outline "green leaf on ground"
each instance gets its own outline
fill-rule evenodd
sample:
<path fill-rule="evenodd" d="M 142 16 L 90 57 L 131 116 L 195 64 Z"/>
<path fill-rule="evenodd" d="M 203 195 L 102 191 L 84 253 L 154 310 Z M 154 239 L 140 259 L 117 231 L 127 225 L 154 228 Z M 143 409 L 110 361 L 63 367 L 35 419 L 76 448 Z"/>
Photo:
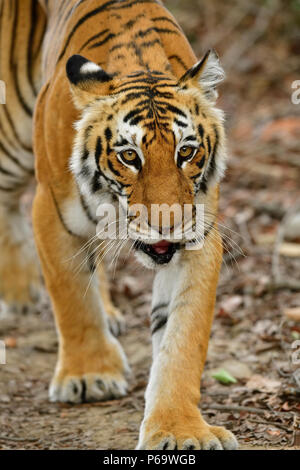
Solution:
<path fill-rule="evenodd" d="M 211 376 L 221 383 L 225 385 L 231 384 L 233 383 L 237 383 L 237 381 L 229 372 L 224 369 L 220 369 L 215 373 Z"/>

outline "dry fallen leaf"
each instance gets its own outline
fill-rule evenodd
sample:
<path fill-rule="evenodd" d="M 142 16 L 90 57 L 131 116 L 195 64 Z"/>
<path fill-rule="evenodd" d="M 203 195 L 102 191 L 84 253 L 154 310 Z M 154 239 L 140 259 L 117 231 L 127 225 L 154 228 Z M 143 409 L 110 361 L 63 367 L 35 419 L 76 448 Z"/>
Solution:
<path fill-rule="evenodd" d="M 288 401 L 287 401 L 282 405 L 281 409 L 284 411 L 289 411 L 291 409 Z"/>
<path fill-rule="evenodd" d="M 270 436 L 278 436 L 282 433 L 281 432 L 280 430 L 276 430 L 268 429 L 267 432 Z"/>
<path fill-rule="evenodd" d="M 296 243 L 289 243 L 285 242 L 287 243 L 282 243 L 280 247 L 279 252 L 282 256 L 290 257 L 294 258 L 295 257 L 300 257 L 300 244 Z"/>
<path fill-rule="evenodd" d="M 238 295 L 234 295 L 236 296 L 231 296 L 226 299 L 223 300 L 220 305 L 220 309 L 224 310 L 225 312 L 229 314 L 234 312 L 243 302 L 243 297 Z"/>
<path fill-rule="evenodd" d="M 293 308 L 285 309 L 284 311 L 284 315 L 289 319 L 295 321 L 300 321 L 300 307 L 295 307 L 297 308 Z"/>
<path fill-rule="evenodd" d="M 250 378 L 246 384 L 247 388 L 254 390 L 265 391 L 263 392 L 273 393 L 277 391 L 281 385 L 281 382 L 277 380 L 271 379 L 258 374 L 255 374 Z"/>
<path fill-rule="evenodd" d="M 17 342 L 16 338 L 12 337 L 8 337 L 4 339 L 5 346 L 8 348 L 16 348 L 17 346 Z"/>

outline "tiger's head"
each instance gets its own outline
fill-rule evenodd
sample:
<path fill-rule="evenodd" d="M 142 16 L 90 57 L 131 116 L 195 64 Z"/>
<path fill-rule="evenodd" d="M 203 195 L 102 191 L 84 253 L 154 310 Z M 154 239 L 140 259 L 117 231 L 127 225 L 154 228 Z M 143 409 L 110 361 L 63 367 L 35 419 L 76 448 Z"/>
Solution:
<path fill-rule="evenodd" d="M 154 217 L 153 209 L 165 204 L 171 207 L 193 207 L 201 202 L 207 204 L 212 187 L 216 188 L 224 172 L 226 155 L 222 112 L 214 106 L 217 96 L 216 87 L 224 78 L 224 72 L 214 51 L 209 51 L 205 57 L 184 74 L 180 80 L 156 71 L 138 71 L 121 78 L 107 73 L 98 65 L 78 55 L 72 56 L 67 63 L 67 75 L 70 82 L 76 107 L 81 110 L 81 118 L 76 124 L 76 135 L 71 163 L 71 169 L 76 179 L 80 191 L 87 203 L 96 209 L 109 194 L 112 200 L 119 201 L 124 209 L 128 209 L 128 222 L 134 232 L 135 246 L 142 262 L 151 267 L 169 262 L 184 244 L 184 239 L 176 240 L 175 228 L 182 224 L 184 211 L 171 211 L 169 220 L 166 225 L 162 216 Z M 213 219 L 214 214 L 208 211 L 205 222 L 207 227 Z M 146 207 L 146 214 L 136 213 L 136 206 Z M 194 224 L 195 211 L 191 210 L 190 223 Z M 149 236 L 149 228 L 156 233 L 158 237 Z"/>

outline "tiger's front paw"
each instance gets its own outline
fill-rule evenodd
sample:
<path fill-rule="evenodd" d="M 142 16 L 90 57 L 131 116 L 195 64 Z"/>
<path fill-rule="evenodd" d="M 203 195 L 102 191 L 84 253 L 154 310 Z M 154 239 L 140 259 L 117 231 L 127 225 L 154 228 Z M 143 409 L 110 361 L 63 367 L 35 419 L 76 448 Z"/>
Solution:
<path fill-rule="evenodd" d="M 31 231 L 22 213 L 14 209 L 8 210 L 8 208 L 0 204 L 0 292 L 1 310 L 0 315 L 29 313 L 37 311 L 37 304 L 43 293 L 41 274 Z"/>
<path fill-rule="evenodd" d="M 10 268 L 6 267 L 0 266 L 0 286 L 1 312 L 3 316 L 18 314 L 36 313 L 38 309 L 38 303 L 43 296 L 44 288 L 41 281 L 41 276 L 37 264 L 32 263 L 21 266 L 15 265 L 9 269 L 11 271 L 9 275 L 5 272 Z"/>
<path fill-rule="evenodd" d="M 61 402 L 78 404 L 85 402 L 92 402 L 108 400 L 125 396 L 127 392 L 127 382 L 124 375 L 129 371 L 126 359 L 122 349 L 117 340 L 113 339 L 104 345 L 102 344 L 95 349 L 95 344 L 87 345 L 80 350 L 69 351 L 68 354 L 62 353 L 56 369 L 56 372 L 49 388 L 49 398 L 51 402 Z"/>
<path fill-rule="evenodd" d="M 201 416 L 200 411 L 198 417 L 190 416 L 180 417 L 175 410 L 171 410 L 167 412 L 160 413 L 163 418 L 160 418 L 158 413 L 154 418 L 146 419 L 142 425 L 139 442 L 137 450 L 236 450 L 238 446 L 237 440 L 231 432 L 222 427 L 208 425 Z"/>
<path fill-rule="evenodd" d="M 51 402 L 61 402 L 77 404 L 87 402 L 91 402 L 104 401 L 124 397 L 127 393 L 127 383 L 125 379 L 122 375 L 112 374 L 89 373 L 79 376 L 73 376 L 69 375 L 59 380 L 54 379 L 50 385 L 49 394 L 49 398 Z"/>

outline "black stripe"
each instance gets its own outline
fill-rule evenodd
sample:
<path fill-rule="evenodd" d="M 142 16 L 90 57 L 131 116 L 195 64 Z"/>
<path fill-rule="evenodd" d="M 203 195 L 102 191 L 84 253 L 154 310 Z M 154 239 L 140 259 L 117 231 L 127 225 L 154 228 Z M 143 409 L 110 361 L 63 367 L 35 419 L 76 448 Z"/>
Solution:
<path fill-rule="evenodd" d="M 197 138 L 193 135 L 191 135 L 187 137 L 183 140 L 186 141 L 197 141 Z"/>
<path fill-rule="evenodd" d="M 108 159 L 108 166 L 109 168 L 112 172 L 113 173 L 117 176 L 119 177 L 121 176 L 118 170 L 116 170 L 113 166 L 112 162 Z"/>
<path fill-rule="evenodd" d="M 198 168 L 202 169 L 204 167 L 205 161 L 205 156 L 203 156 L 201 160 L 198 162 L 197 163 Z"/>
<path fill-rule="evenodd" d="M 129 112 L 124 118 L 124 122 L 126 123 L 127 122 L 133 118 L 137 115 L 144 111 L 147 108 L 143 107 L 145 108 L 138 108 Z"/>
<path fill-rule="evenodd" d="M 162 45 L 161 41 L 159 40 L 161 39 L 157 39 L 150 41 L 146 41 L 140 44 L 139 47 L 140 49 L 149 48 L 157 44 Z"/>
<path fill-rule="evenodd" d="M 32 109 L 30 107 L 25 101 L 24 97 L 22 95 L 19 84 L 17 74 L 16 66 L 14 66 L 13 69 L 14 74 L 15 88 L 17 93 L 18 99 L 22 107 L 26 114 L 30 117 L 32 117 L 33 113 Z"/>
<path fill-rule="evenodd" d="M 109 32 L 109 29 L 106 29 L 102 31 L 101 32 L 96 34 L 86 41 L 81 48 L 79 52 L 79 53 L 92 42 L 100 37 L 105 34 Z"/>
<path fill-rule="evenodd" d="M 81 237 L 70 230 L 67 226 L 64 220 L 57 202 L 52 188 L 50 185 L 50 190 L 54 205 L 60 221 L 63 227 L 68 234 L 77 238 L 83 238 Z"/>
<path fill-rule="evenodd" d="M 216 222 L 216 218 L 205 231 L 204 235 L 205 239 L 209 234 L 213 228 Z"/>
<path fill-rule="evenodd" d="M 113 146 L 118 147 L 122 147 L 129 144 L 129 141 L 123 137 L 121 137 L 121 141 L 118 142 Z"/>
<path fill-rule="evenodd" d="M 208 150 L 208 154 L 210 157 L 211 151 L 211 141 L 209 135 L 207 135 L 206 139 Z"/>
<path fill-rule="evenodd" d="M 31 3 L 31 26 L 29 35 L 28 39 L 27 50 L 27 76 L 32 92 L 34 96 L 37 96 L 37 91 L 35 88 L 33 80 L 32 72 L 33 68 L 32 59 L 32 50 L 34 41 L 35 27 L 38 21 L 36 8 L 38 6 L 36 1 L 32 0 Z"/>
<path fill-rule="evenodd" d="M 86 146 L 87 145 L 84 145 L 83 154 L 82 152 L 81 160 L 83 161 L 87 160 L 89 156 L 89 152 Z"/>
<path fill-rule="evenodd" d="M 95 193 L 101 190 L 102 189 L 102 185 L 100 179 L 100 175 L 101 177 L 100 171 L 95 171 L 95 172 L 92 179 L 91 184 L 91 189 L 92 193 Z"/>
<path fill-rule="evenodd" d="M 135 86 L 126 88 L 120 90 L 115 93 L 111 94 L 114 95 L 120 95 L 118 94 L 123 93 L 134 90 L 134 91 L 143 90 L 145 91 L 145 93 L 136 93 L 136 97 L 147 96 L 146 93 L 146 91 L 150 88 L 147 86 Z"/>
<path fill-rule="evenodd" d="M 29 105 L 25 101 L 23 97 L 21 92 L 19 83 L 18 78 L 17 64 L 15 64 L 14 58 L 15 44 L 17 36 L 17 28 L 19 13 L 19 3 L 15 1 L 14 6 L 15 4 L 14 16 L 12 36 L 12 41 L 10 53 L 10 65 L 15 85 L 15 90 L 17 94 L 18 99 L 23 109 L 28 116 L 32 117 L 32 111 Z"/>
<path fill-rule="evenodd" d="M 107 146 L 106 151 L 108 155 L 112 152 L 112 150 L 110 146 L 110 144 L 112 137 L 112 132 L 110 128 L 108 126 L 105 130 L 105 136 L 107 144 Z"/>
<path fill-rule="evenodd" d="M 95 157 L 96 165 L 99 171 L 100 167 L 100 159 L 103 151 L 102 140 L 100 136 L 97 139 L 97 141 L 95 153 Z"/>
<path fill-rule="evenodd" d="M 124 0 L 121 0 L 121 2 L 117 2 L 118 4 L 119 5 L 111 8 L 109 9 L 112 10 L 118 10 L 130 8 L 135 5 L 137 4 L 152 3 L 157 4 L 161 6 L 161 4 L 159 1 L 155 0 L 135 0 L 130 3 L 125 3 Z M 122 4 L 124 1 L 124 5 Z M 117 1 L 113 2 L 116 3 L 116 2 Z"/>
<path fill-rule="evenodd" d="M 162 328 L 166 325 L 168 318 L 166 315 L 165 317 L 161 317 L 158 322 L 154 322 L 154 324 L 151 329 L 152 335 L 153 335 Z"/>
<path fill-rule="evenodd" d="M 43 29 L 41 33 L 40 34 L 39 41 L 35 51 L 34 52 L 33 56 L 34 60 L 37 58 L 41 50 L 43 43 L 47 27 L 47 21 L 45 17 L 43 19 Z"/>
<path fill-rule="evenodd" d="M 91 130 L 93 130 L 93 126 L 91 124 L 90 127 L 89 125 L 85 131 L 84 138 L 84 145 L 83 152 L 81 158 L 82 161 L 86 161 L 89 156 L 89 151 L 87 147 L 87 141 L 90 135 Z"/>
<path fill-rule="evenodd" d="M 121 196 L 121 191 L 126 185 L 123 184 L 116 180 L 109 178 L 107 175 L 106 176 L 100 168 L 99 174 L 100 176 L 104 178 L 104 179 L 107 183 L 110 189 L 112 185 L 117 186 L 118 190 L 120 191 L 119 193 Z M 114 192 L 115 192 L 115 190 L 111 190 Z"/>
<path fill-rule="evenodd" d="M 168 103 L 166 103 L 166 105 L 169 111 L 176 114 L 181 116 L 187 118 L 187 115 L 181 110 L 177 107 Z"/>
<path fill-rule="evenodd" d="M 128 21 L 124 24 L 122 25 L 122 29 L 125 30 L 132 29 L 134 25 L 138 22 L 138 20 L 145 17 L 146 16 L 142 13 L 138 15 L 137 14 L 136 18 L 132 19 Z"/>
<path fill-rule="evenodd" d="M 130 121 L 130 125 L 134 126 L 138 124 L 139 123 L 144 120 L 144 117 L 142 116 L 138 116 L 136 117 Z"/>
<path fill-rule="evenodd" d="M 198 131 L 201 138 L 203 141 L 204 133 L 204 129 L 202 125 L 200 123 L 198 126 Z"/>
<path fill-rule="evenodd" d="M 207 193 L 207 180 L 205 175 L 204 174 L 202 181 L 200 182 L 199 189 L 200 190 L 205 194 Z"/>
<path fill-rule="evenodd" d="M 175 118 L 174 122 L 180 127 L 185 128 L 189 126 L 185 123 L 184 123 L 181 121 Z"/>
<path fill-rule="evenodd" d="M 86 394 L 87 388 L 86 383 L 84 379 L 82 379 L 81 382 L 82 387 L 81 394 L 81 402 L 86 402 Z"/>
<path fill-rule="evenodd" d="M 91 18 L 104 11 L 110 6 L 114 4 L 115 2 L 114 0 L 110 0 L 103 5 L 91 11 L 84 16 L 78 20 L 76 24 L 72 30 L 69 34 L 63 49 L 58 59 L 58 62 L 62 59 L 65 54 L 71 40 L 79 27 Z"/>
<path fill-rule="evenodd" d="M 128 44 L 126 43 L 120 43 L 115 45 L 109 49 L 109 55 L 116 50 L 117 50 L 123 47 L 128 46 Z"/>
<path fill-rule="evenodd" d="M 0 173 L 7 176 L 17 178 L 18 180 L 19 176 L 14 174 L 8 170 L 2 167 L 2 165 L 0 165 Z"/>
<path fill-rule="evenodd" d="M 147 76 L 142 78 L 137 77 L 133 80 L 129 80 L 116 87 L 115 86 L 115 90 L 122 90 L 123 87 L 128 87 L 126 86 L 134 85 L 138 86 L 143 83 L 145 83 L 149 85 L 154 85 L 157 87 L 166 87 L 168 86 L 173 87 L 171 86 L 175 87 L 178 85 L 174 84 L 166 83 L 162 83 L 162 81 L 171 82 L 169 81 L 174 82 L 174 80 L 170 78 L 163 76 L 155 77 L 152 75 L 153 71 L 149 72 L 151 73 L 147 73 Z"/>
<path fill-rule="evenodd" d="M 2 142 L 0 142 L 0 148 L 3 152 L 7 158 L 8 158 L 24 171 L 29 174 L 31 175 L 34 174 L 34 170 L 26 167 L 15 157 L 6 149 Z"/>
<path fill-rule="evenodd" d="M 152 27 L 147 28 L 149 29 L 144 30 L 140 30 L 140 31 L 136 33 L 134 37 L 137 39 L 138 38 L 143 38 L 145 37 L 152 32 L 155 32 L 159 34 L 174 34 L 179 35 L 178 31 L 170 30 L 171 29 Z"/>
<path fill-rule="evenodd" d="M 215 172 L 216 168 L 216 156 L 218 148 L 219 142 L 219 134 L 217 129 L 215 125 L 214 127 L 215 139 L 215 143 L 213 149 L 209 163 L 209 167 L 207 171 L 207 176 L 206 174 L 207 180 L 208 180 L 212 178 Z"/>
<path fill-rule="evenodd" d="M 7 140 L 6 141 L 6 142 L 9 146 L 18 151 L 19 150 L 18 146 L 17 146 L 15 141 L 12 141 L 10 137 L 7 132 L 4 132 L 4 130 L 1 124 L 1 118 L 0 120 L 0 135 Z M 6 105 L 2 105 L 0 109 L 6 110 L 7 108 L 7 106 Z"/>
<path fill-rule="evenodd" d="M 169 307 L 169 303 L 162 303 L 157 305 L 152 309 L 151 316 L 158 311 L 162 309 L 167 309 Z"/>
<path fill-rule="evenodd" d="M 174 60 L 175 60 L 186 70 L 188 70 L 188 67 L 181 58 L 177 55 L 173 55 L 169 57 L 168 58 L 169 61 Z"/>
<path fill-rule="evenodd" d="M 109 40 L 114 39 L 114 38 L 119 35 L 117 35 L 113 33 L 108 34 L 102 41 L 96 43 L 89 47 L 89 49 L 93 49 L 101 46 L 108 42 Z"/>
<path fill-rule="evenodd" d="M 69 45 L 71 40 L 79 27 L 91 18 L 105 11 L 122 9 L 129 8 L 135 4 L 142 3 L 158 3 L 154 0 L 136 0 L 130 3 L 124 5 L 120 5 L 117 7 L 113 7 L 115 4 L 115 0 L 111 0 L 97 8 L 91 11 L 78 20 L 76 24 L 72 30 L 69 34 L 63 49 L 58 59 L 58 62 L 63 58 Z"/>
<path fill-rule="evenodd" d="M 168 22 L 174 26 L 181 32 L 181 28 L 180 27 L 176 22 L 171 19 L 167 17 L 154 17 L 156 18 L 152 18 L 150 19 L 154 22 L 160 21 L 164 21 Z"/>
<path fill-rule="evenodd" d="M 86 215 L 89 220 L 90 221 L 95 225 L 97 225 L 97 220 L 92 216 L 88 207 L 86 203 L 83 195 L 80 195 L 80 201 L 83 209 Z"/>
<path fill-rule="evenodd" d="M 17 192 L 20 188 L 20 187 L 18 188 L 14 186 L 12 187 L 6 187 L 0 186 L 0 191 L 7 192 Z"/>

